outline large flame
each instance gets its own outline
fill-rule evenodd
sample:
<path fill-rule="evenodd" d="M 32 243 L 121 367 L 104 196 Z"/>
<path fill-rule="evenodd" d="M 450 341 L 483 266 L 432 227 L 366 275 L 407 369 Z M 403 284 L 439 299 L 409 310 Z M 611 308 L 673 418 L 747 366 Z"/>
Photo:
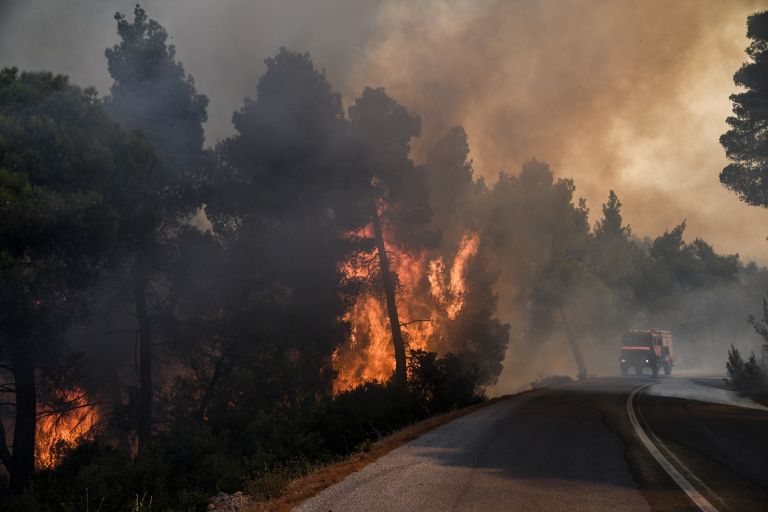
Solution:
<path fill-rule="evenodd" d="M 455 319 L 463 307 L 466 290 L 466 268 L 470 260 L 477 252 L 479 245 L 479 236 L 475 233 L 466 233 L 459 244 L 459 248 L 449 274 L 446 269 L 442 256 L 430 262 L 428 279 L 431 287 L 432 296 L 445 310 L 449 319 Z"/>
<path fill-rule="evenodd" d="M 478 251 L 479 235 L 469 232 L 464 235 L 449 268 L 442 256 L 429 260 L 425 249 L 412 254 L 388 241 L 387 248 L 391 268 L 397 277 L 397 307 L 404 339 L 409 349 L 421 349 L 440 352 L 445 321 L 456 319 L 464 304 L 467 265 Z M 392 375 L 395 365 L 390 324 L 385 301 L 378 281 L 374 280 L 350 308 L 343 317 L 350 325 L 350 336 L 346 343 L 334 353 L 333 363 L 338 375 L 334 385 L 334 392 L 342 391 L 372 380 L 385 381 Z M 369 279 L 378 264 L 378 252 L 374 249 L 368 253 L 360 254 L 341 265 L 341 269 L 349 279 Z M 369 226 L 352 236 L 371 237 L 372 230 Z"/>
<path fill-rule="evenodd" d="M 63 449 L 75 447 L 80 441 L 91 438 L 100 419 L 100 415 L 97 407 L 90 403 L 85 392 L 78 388 L 61 392 L 60 402 L 65 404 L 60 410 L 52 411 L 41 411 L 38 415 L 36 434 L 35 458 L 37 467 L 44 468 L 54 467 L 59 463 Z"/>

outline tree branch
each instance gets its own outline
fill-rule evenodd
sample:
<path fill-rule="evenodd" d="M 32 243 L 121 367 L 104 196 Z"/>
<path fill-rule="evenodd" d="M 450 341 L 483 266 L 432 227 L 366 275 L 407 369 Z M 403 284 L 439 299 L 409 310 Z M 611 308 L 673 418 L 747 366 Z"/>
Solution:
<path fill-rule="evenodd" d="M 41 411 L 37 413 L 37 417 L 40 418 L 48 416 L 61 415 L 65 413 L 80 409 L 89 408 L 94 407 L 98 405 L 102 405 L 108 402 L 104 401 L 98 402 L 90 402 L 83 404 L 79 404 L 71 405 L 53 410 Z"/>
<path fill-rule="evenodd" d="M 404 323 L 400 323 L 400 326 L 407 326 L 414 323 L 427 322 L 431 322 L 434 320 L 430 319 L 418 319 L 416 320 L 412 320 Z"/>

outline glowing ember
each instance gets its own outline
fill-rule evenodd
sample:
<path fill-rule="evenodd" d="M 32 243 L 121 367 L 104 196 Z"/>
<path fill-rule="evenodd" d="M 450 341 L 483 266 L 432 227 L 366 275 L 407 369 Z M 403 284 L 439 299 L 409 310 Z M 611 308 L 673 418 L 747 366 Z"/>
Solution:
<path fill-rule="evenodd" d="M 58 464 L 62 449 L 73 447 L 79 442 L 92 437 L 94 429 L 100 418 L 99 412 L 95 405 L 89 404 L 86 394 L 80 388 L 63 392 L 62 402 L 66 404 L 61 412 L 42 412 L 38 415 L 35 453 L 36 465 L 41 468 L 49 468 L 54 467 Z"/>
<path fill-rule="evenodd" d="M 390 243 L 387 246 L 391 268 L 398 277 L 397 305 L 406 344 L 411 349 L 423 349 L 439 352 L 446 321 L 455 319 L 463 307 L 466 290 L 466 271 L 468 263 L 477 252 L 479 245 L 479 235 L 468 232 L 462 239 L 449 271 L 442 257 L 429 261 L 425 250 L 413 255 Z M 334 384 L 334 392 L 338 392 L 372 380 L 385 381 L 392 375 L 395 365 L 391 333 L 385 300 L 377 283 L 373 282 L 372 288 L 363 293 L 344 316 L 351 328 L 349 340 L 334 353 L 333 364 L 339 375 Z M 368 278 L 377 267 L 378 256 L 375 249 L 369 253 L 361 254 L 349 261 L 343 263 L 340 268 L 347 278 Z M 359 237 L 370 236 L 372 230 L 368 227 L 353 235 Z"/>

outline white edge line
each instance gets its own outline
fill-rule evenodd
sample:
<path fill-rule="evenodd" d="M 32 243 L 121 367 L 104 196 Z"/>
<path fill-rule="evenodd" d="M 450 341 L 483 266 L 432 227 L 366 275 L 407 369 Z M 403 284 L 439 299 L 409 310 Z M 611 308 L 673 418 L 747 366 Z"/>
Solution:
<path fill-rule="evenodd" d="M 627 400 L 626 405 L 627 412 L 631 423 L 638 437 L 653 457 L 702 512 L 718 512 L 718 509 L 711 504 L 673 465 L 661 452 L 651 440 L 643 429 L 634 411 L 633 403 L 634 399 L 638 392 L 653 384 L 653 382 L 639 387 L 632 391 Z"/>

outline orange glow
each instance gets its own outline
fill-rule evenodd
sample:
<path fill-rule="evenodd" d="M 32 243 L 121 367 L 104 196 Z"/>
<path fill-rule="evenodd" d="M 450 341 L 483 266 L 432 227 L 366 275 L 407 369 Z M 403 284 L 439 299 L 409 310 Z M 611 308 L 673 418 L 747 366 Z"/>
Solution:
<path fill-rule="evenodd" d="M 397 276 L 397 305 L 406 349 L 421 349 L 440 352 L 446 322 L 455 319 L 465 303 L 467 265 L 478 251 L 480 237 L 475 233 L 465 233 L 449 270 L 442 257 L 430 260 L 425 250 L 409 252 L 389 241 L 392 237 L 387 237 L 388 228 L 385 224 L 384 229 L 391 269 Z M 372 380 L 385 381 L 392 375 L 395 366 L 390 325 L 386 305 L 377 275 L 371 281 L 371 287 L 363 292 L 342 318 L 350 324 L 350 339 L 333 354 L 333 367 L 339 373 L 333 387 L 335 394 Z M 378 271 L 378 252 L 374 249 L 368 253 L 360 254 L 339 266 L 348 279 L 369 279 Z M 350 236 L 372 237 L 372 230 L 369 226 Z"/>
<path fill-rule="evenodd" d="M 67 405 L 64 412 L 49 413 L 45 412 L 39 415 L 37 422 L 35 456 L 36 466 L 40 468 L 53 468 L 59 463 L 62 448 L 74 447 L 79 441 L 92 438 L 95 427 L 100 419 L 100 414 L 95 405 L 89 404 L 86 394 L 80 389 L 75 389 L 68 391 L 64 391 L 62 398 Z"/>

